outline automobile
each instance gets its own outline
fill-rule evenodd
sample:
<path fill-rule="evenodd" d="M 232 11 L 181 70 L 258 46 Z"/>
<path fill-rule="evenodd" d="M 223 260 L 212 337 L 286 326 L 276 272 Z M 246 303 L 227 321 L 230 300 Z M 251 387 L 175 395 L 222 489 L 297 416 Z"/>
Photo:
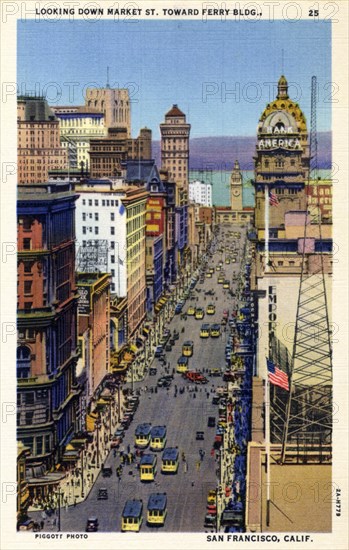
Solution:
<path fill-rule="evenodd" d="M 152 376 L 157 374 L 157 368 L 155 367 L 150 367 L 149 371 L 149 375 L 153 375 Z"/>
<path fill-rule="evenodd" d="M 217 515 L 207 514 L 205 516 L 204 523 L 204 527 L 209 528 L 216 528 L 217 520 Z"/>
<path fill-rule="evenodd" d="M 169 344 L 172 346 L 176 345 L 175 344 L 175 340 L 173 337 L 169 340 Z"/>
<path fill-rule="evenodd" d="M 212 489 L 213 490 L 209 490 L 207 497 L 207 504 L 212 504 L 216 503 L 216 490 Z"/>
<path fill-rule="evenodd" d="M 212 324 L 210 330 L 210 336 L 213 337 L 219 337 L 221 333 L 221 328 L 219 324 Z"/>
<path fill-rule="evenodd" d="M 175 308 L 175 314 L 180 314 L 182 311 L 183 305 L 181 304 L 177 304 Z"/>
<path fill-rule="evenodd" d="M 208 272 L 206 274 L 206 278 L 212 278 L 212 273 Z"/>
<path fill-rule="evenodd" d="M 118 427 L 114 433 L 114 436 L 119 437 L 123 437 L 125 433 L 125 431 L 122 427 Z"/>
<path fill-rule="evenodd" d="M 116 436 L 114 435 L 111 440 L 111 448 L 118 448 L 122 442 L 123 438 L 120 436 Z"/>
<path fill-rule="evenodd" d="M 215 503 L 212 503 L 207 505 L 207 512 L 212 515 L 216 516 L 217 514 L 217 507 Z"/>
<path fill-rule="evenodd" d="M 205 295 L 208 295 L 212 296 L 216 293 L 215 292 L 212 288 L 211 290 L 205 291 Z"/>
<path fill-rule="evenodd" d="M 196 309 L 193 305 L 190 305 L 187 311 L 187 315 L 191 315 L 189 316 L 195 315 Z"/>
<path fill-rule="evenodd" d="M 223 284 L 225 279 L 224 278 L 223 274 L 222 276 L 221 274 L 218 278 L 218 282 L 219 284 Z"/>
<path fill-rule="evenodd" d="M 100 488 L 98 491 L 97 500 L 107 500 L 108 498 L 108 492 L 106 488 Z"/>
<path fill-rule="evenodd" d="M 235 257 L 232 258 L 232 263 L 236 263 L 236 261 L 237 261 Z"/>
<path fill-rule="evenodd" d="M 223 381 L 228 382 L 232 382 L 236 379 L 235 378 L 233 373 L 229 371 L 225 371 L 225 373 L 223 375 Z"/>
<path fill-rule="evenodd" d="M 102 477 L 111 477 L 112 475 L 112 468 L 110 467 L 103 467 L 102 470 Z"/>
<path fill-rule="evenodd" d="M 195 319 L 200 320 L 204 318 L 204 310 L 201 308 L 197 308 L 195 314 Z"/>
<path fill-rule="evenodd" d="M 157 358 L 161 356 L 163 354 L 163 350 L 164 351 L 162 346 L 157 346 L 155 352 L 154 356 Z"/>
<path fill-rule="evenodd" d="M 229 280 L 224 280 L 223 284 L 223 288 L 225 289 L 229 289 L 230 287 L 230 285 Z"/>
<path fill-rule="evenodd" d="M 87 520 L 85 532 L 97 532 L 98 530 L 99 525 L 98 518 L 96 517 L 89 517 Z"/>
<path fill-rule="evenodd" d="M 160 387 L 170 387 L 172 379 L 167 378 L 167 377 L 164 376 L 158 379 L 157 386 Z"/>
<path fill-rule="evenodd" d="M 216 267 L 216 271 L 221 271 L 221 265 L 217 265 Z"/>
<path fill-rule="evenodd" d="M 131 422 L 131 419 L 128 417 L 124 417 L 121 422 L 121 426 L 125 428 L 126 429 L 130 426 Z"/>
<path fill-rule="evenodd" d="M 180 339 L 179 338 L 179 333 L 174 331 L 173 335 L 173 339 L 176 340 Z"/>
<path fill-rule="evenodd" d="M 216 421 L 215 417 L 208 417 L 208 427 L 215 427 L 216 423 Z"/>
<path fill-rule="evenodd" d="M 225 261 L 225 264 L 230 264 L 230 260 L 228 257 Z"/>
<path fill-rule="evenodd" d="M 202 431 L 197 431 L 196 434 L 196 440 L 204 440 L 204 432 Z"/>
<path fill-rule="evenodd" d="M 34 527 L 35 523 L 34 520 L 28 519 L 19 525 L 18 528 L 19 531 L 28 531 L 33 530 L 34 532 Z"/>
<path fill-rule="evenodd" d="M 216 314 L 215 313 L 215 306 L 213 304 L 209 304 L 206 309 L 206 313 L 210 315 Z"/>
<path fill-rule="evenodd" d="M 226 420 L 219 420 L 218 425 L 220 427 L 224 429 L 227 427 L 227 423 Z"/>
<path fill-rule="evenodd" d="M 129 396 L 127 399 L 127 405 L 130 406 L 130 405 L 136 408 L 138 406 L 139 402 L 139 397 L 137 396 Z"/>
<path fill-rule="evenodd" d="M 209 372 L 209 376 L 221 376 L 221 374 L 222 374 L 220 369 L 218 368 L 211 368 Z"/>
<path fill-rule="evenodd" d="M 170 352 L 172 350 L 172 346 L 170 342 L 168 342 L 165 347 L 165 351 L 168 352 Z"/>
<path fill-rule="evenodd" d="M 209 269 L 209 273 L 213 274 L 214 272 L 214 268 L 213 267 Z"/>

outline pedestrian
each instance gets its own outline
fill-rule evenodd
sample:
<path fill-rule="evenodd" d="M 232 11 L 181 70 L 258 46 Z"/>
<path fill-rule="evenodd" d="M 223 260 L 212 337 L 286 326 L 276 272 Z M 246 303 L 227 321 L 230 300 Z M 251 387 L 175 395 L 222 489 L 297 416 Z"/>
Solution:
<path fill-rule="evenodd" d="M 44 528 L 45 523 L 44 520 L 41 520 L 40 523 L 40 527 L 42 531 Z"/>
<path fill-rule="evenodd" d="M 75 499 L 74 497 L 74 505 L 73 503 L 74 507 L 76 507 L 77 501 L 76 497 Z"/>

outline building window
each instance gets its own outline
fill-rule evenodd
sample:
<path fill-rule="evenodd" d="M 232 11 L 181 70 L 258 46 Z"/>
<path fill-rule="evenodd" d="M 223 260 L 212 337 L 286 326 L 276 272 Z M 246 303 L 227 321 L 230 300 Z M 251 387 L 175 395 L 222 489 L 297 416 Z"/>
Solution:
<path fill-rule="evenodd" d="M 115 228 L 113 227 L 110 228 L 111 234 L 111 235 L 115 235 Z"/>
<path fill-rule="evenodd" d="M 111 212 L 110 217 L 111 217 L 111 221 L 115 221 L 115 213 L 113 212 Z"/>
<path fill-rule="evenodd" d="M 31 246 L 32 242 L 31 238 L 24 238 L 23 241 L 23 249 L 26 250 L 31 250 Z"/>
<path fill-rule="evenodd" d="M 283 261 L 278 261 L 277 265 L 279 266 L 283 266 Z"/>
<path fill-rule="evenodd" d="M 86 201 L 84 198 L 82 201 L 83 206 L 84 205 L 86 205 Z"/>
<path fill-rule="evenodd" d="M 26 311 L 30 311 L 32 308 L 32 302 L 24 302 L 24 308 Z"/>
<path fill-rule="evenodd" d="M 88 203 L 90 207 L 91 205 L 92 207 L 92 199 L 89 199 Z"/>
<path fill-rule="evenodd" d="M 85 221 L 86 221 L 86 213 L 82 213 L 82 220 Z"/>
<path fill-rule="evenodd" d="M 24 295 L 30 295 L 32 292 L 32 282 L 31 280 L 27 280 L 25 281 L 24 282 Z"/>
<path fill-rule="evenodd" d="M 99 202 L 98 199 L 94 199 L 96 200 L 94 202 L 95 206 L 99 206 Z"/>
<path fill-rule="evenodd" d="M 30 262 L 24 262 L 24 273 L 27 274 L 31 274 L 32 270 L 32 263 Z"/>
<path fill-rule="evenodd" d="M 25 414 L 25 424 L 28 425 L 34 424 L 33 423 L 34 411 L 27 411 Z"/>
<path fill-rule="evenodd" d="M 26 217 L 23 220 L 23 229 L 30 232 L 32 224 L 32 220 Z"/>
<path fill-rule="evenodd" d="M 102 200 L 102 206 L 105 206 L 105 200 Z"/>
<path fill-rule="evenodd" d="M 31 353 L 29 348 L 25 346 L 21 346 L 17 348 L 17 378 L 28 378 L 30 375 L 30 366 L 31 358 L 30 360 Z"/>
<path fill-rule="evenodd" d="M 99 233 L 99 228 L 97 227 L 95 227 L 95 234 L 98 235 Z"/>
<path fill-rule="evenodd" d="M 111 263 L 114 264 L 115 264 L 115 256 L 113 255 L 111 255 Z"/>
<path fill-rule="evenodd" d="M 115 249 L 115 241 L 111 241 L 110 243 L 112 251 L 113 250 Z"/>
<path fill-rule="evenodd" d="M 114 277 L 115 277 L 115 270 L 113 269 L 111 269 L 111 276 Z"/>
<path fill-rule="evenodd" d="M 295 264 L 295 262 L 293 261 L 289 261 L 289 266 L 294 266 Z"/>
<path fill-rule="evenodd" d="M 85 234 L 86 234 L 86 228 L 84 225 L 82 228 L 82 233 Z"/>
<path fill-rule="evenodd" d="M 97 213 L 95 213 L 95 221 L 99 221 L 99 214 Z"/>

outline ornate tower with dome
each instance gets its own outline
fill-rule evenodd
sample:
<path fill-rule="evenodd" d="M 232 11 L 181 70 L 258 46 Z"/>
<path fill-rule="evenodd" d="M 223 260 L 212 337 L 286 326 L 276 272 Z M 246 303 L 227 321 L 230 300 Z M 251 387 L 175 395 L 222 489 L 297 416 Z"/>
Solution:
<path fill-rule="evenodd" d="M 258 231 L 264 231 L 265 203 L 265 185 L 278 198 L 278 206 L 269 208 L 269 227 L 270 237 L 275 238 L 281 237 L 284 229 L 284 218 L 286 212 L 306 209 L 305 187 L 309 174 L 309 154 L 308 135 L 305 116 L 297 103 L 290 99 L 288 93 L 288 84 L 285 77 L 281 76 L 278 83 L 278 90 L 276 99 L 267 105 L 259 120 L 257 132 L 257 141 L 255 161 L 255 226 Z"/>

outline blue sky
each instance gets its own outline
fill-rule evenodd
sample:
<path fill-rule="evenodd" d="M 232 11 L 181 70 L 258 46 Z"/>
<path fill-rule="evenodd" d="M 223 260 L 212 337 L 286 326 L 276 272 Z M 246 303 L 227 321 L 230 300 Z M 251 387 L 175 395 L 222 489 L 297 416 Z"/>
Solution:
<path fill-rule="evenodd" d="M 318 131 L 331 130 L 331 103 L 327 101 L 330 91 L 331 71 L 331 27 L 329 21 L 299 21 L 295 23 L 280 21 L 239 22 L 233 21 L 142 21 L 130 23 L 106 20 L 97 22 L 79 21 L 27 21 L 18 21 L 18 87 L 21 94 L 35 89 L 45 90 L 50 104 L 83 104 L 83 89 L 89 83 L 105 87 L 108 64 L 110 68 L 110 85 L 114 87 L 129 87 L 132 99 L 132 134 L 137 135 L 140 127 L 147 126 L 153 130 L 153 139 L 159 139 L 158 126 L 173 103 L 177 103 L 186 114 L 192 126 L 191 137 L 231 135 L 255 135 L 259 117 L 265 106 L 275 96 L 270 91 L 282 72 L 282 56 L 285 76 L 292 85 L 290 96 L 298 101 L 308 120 L 310 113 L 310 84 L 312 75 L 317 75 L 319 87 Z"/>

